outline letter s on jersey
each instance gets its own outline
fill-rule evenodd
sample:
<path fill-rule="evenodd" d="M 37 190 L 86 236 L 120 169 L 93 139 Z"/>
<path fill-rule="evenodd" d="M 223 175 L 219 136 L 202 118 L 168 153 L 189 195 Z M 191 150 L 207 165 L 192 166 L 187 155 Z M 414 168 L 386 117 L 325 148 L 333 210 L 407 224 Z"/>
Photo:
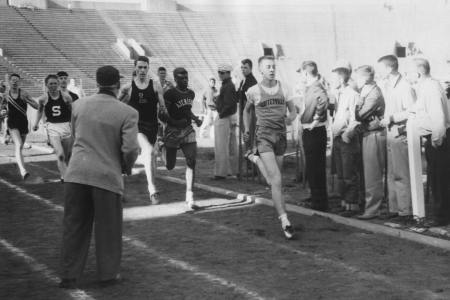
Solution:
<path fill-rule="evenodd" d="M 61 106 L 53 106 L 52 109 L 52 115 L 53 117 L 57 117 L 61 115 Z"/>

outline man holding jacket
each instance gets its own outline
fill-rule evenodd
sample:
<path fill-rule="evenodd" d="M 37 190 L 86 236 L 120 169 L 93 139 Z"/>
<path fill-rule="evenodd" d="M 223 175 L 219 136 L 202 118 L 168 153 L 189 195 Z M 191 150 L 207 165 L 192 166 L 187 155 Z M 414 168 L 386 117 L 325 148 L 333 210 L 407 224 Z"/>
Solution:
<path fill-rule="evenodd" d="M 214 124 L 215 144 L 215 157 L 214 180 L 218 180 L 225 179 L 227 175 L 233 175 L 237 173 L 237 131 L 237 114 L 236 116 L 238 98 L 234 84 L 231 79 L 231 73 L 232 69 L 231 65 L 224 64 L 218 67 L 218 71 L 219 77 L 222 82 L 219 95 L 216 101 L 217 117 Z"/>

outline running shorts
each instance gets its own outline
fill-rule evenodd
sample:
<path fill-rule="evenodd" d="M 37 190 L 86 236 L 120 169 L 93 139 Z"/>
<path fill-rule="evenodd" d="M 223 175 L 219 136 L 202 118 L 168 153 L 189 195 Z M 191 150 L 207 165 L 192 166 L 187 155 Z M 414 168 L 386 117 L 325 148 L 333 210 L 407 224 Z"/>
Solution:
<path fill-rule="evenodd" d="M 147 138 L 150 144 L 154 145 L 156 141 L 158 133 L 158 123 L 152 124 L 154 123 L 143 122 L 139 121 L 138 124 L 138 129 L 140 133 L 144 134 Z"/>
<path fill-rule="evenodd" d="M 274 152 L 275 155 L 278 156 L 284 155 L 287 147 L 287 143 L 286 132 L 278 130 L 269 129 L 267 128 L 257 127 L 256 132 L 256 148 L 259 153 L 270 152 Z"/>
<path fill-rule="evenodd" d="M 7 125 L 9 129 L 17 129 L 20 133 L 20 135 L 25 135 L 29 133 L 29 130 L 28 121 L 26 117 L 20 118 L 13 118 L 9 117 L 7 120 Z"/>
<path fill-rule="evenodd" d="M 72 136 L 71 130 L 71 126 L 69 122 L 55 123 L 47 122 L 45 125 L 47 131 L 47 135 L 50 137 L 59 137 L 63 139 L 68 138 Z"/>
<path fill-rule="evenodd" d="M 177 128 L 170 126 L 166 126 L 163 137 L 163 141 L 165 146 L 171 148 L 180 148 L 181 144 L 196 143 L 196 135 L 195 131 L 192 126 L 190 126 L 183 128 Z"/>

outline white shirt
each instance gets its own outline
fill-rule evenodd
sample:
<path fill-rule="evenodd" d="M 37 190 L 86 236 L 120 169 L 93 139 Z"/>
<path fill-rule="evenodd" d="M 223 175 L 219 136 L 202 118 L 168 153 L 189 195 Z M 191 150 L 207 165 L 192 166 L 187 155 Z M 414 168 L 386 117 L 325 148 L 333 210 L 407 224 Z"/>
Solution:
<path fill-rule="evenodd" d="M 417 98 L 417 102 L 412 111 L 415 114 L 414 119 L 416 125 L 421 135 L 426 135 L 431 134 L 433 143 L 440 145 L 446 134 L 446 129 L 450 127 L 450 120 L 448 100 L 442 87 L 436 79 L 429 77 L 421 80 L 416 86 Z"/>
<path fill-rule="evenodd" d="M 334 137 L 338 137 L 345 132 L 349 133 L 354 130 L 354 129 L 358 123 L 355 119 L 355 111 L 356 105 L 359 100 L 359 95 L 351 86 L 347 85 L 347 86 L 338 90 L 336 102 L 337 108 L 331 128 Z"/>

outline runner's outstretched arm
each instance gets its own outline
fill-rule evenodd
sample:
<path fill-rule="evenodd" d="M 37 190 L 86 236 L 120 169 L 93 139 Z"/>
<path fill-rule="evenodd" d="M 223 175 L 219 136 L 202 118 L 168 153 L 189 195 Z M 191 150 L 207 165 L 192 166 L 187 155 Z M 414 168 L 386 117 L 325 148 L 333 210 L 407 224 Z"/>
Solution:
<path fill-rule="evenodd" d="M 24 91 L 22 95 L 23 95 L 23 98 L 27 103 L 28 104 L 32 107 L 37 110 L 39 108 L 39 104 L 28 94 L 29 93 Z"/>
<path fill-rule="evenodd" d="M 42 118 L 44 114 L 44 107 L 46 103 L 47 99 L 47 96 L 45 95 L 41 95 L 37 100 L 38 106 L 37 110 L 38 110 L 37 114 L 33 127 L 33 131 L 37 131 L 39 127 L 39 123 Z"/>

